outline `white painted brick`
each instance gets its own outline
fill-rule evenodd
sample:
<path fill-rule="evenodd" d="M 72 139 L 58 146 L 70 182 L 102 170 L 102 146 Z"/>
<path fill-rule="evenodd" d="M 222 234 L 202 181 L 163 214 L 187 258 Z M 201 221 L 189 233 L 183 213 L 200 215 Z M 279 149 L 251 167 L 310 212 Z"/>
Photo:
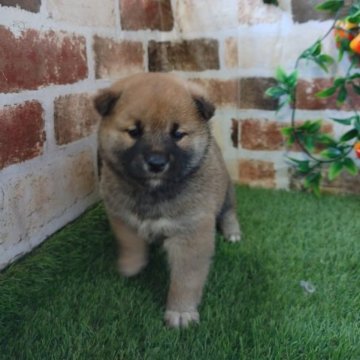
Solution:
<path fill-rule="evenodd" d="M 40 243 L 48 236 L 77 216 L 97 199 L 97 188 L 92 148 L 88 148 L 78 153 L 65 156 L 58 155 L 54 157 L 51 162 L 34 167 L 24 174 L 10 179 L 0 187 L 0 206 L 3 210 L 0 216 L 0 269 L 19 256 L 29 251 Z"/>
<path fill-rule="evenodd" d="M 176 5 L 176 14 L 175 19 L 178 30 L 185 33 L 192 32 L 212 31 L 216 30 L 236 28 L 238 23 L 236 13 L 237 15 L 237 0 L 217 1 L 219 0 L 177 0 Z"/>
<path fill-rule="evenodd" d="M 273 23 L 281 20 L 284 13 L 284 11 L 279 7 L 267 4 L 264 4 L 263 0 L 238 0 L 238 18 L 241 24 L 252 25 L 256 24 L 269 23 Z"/>
<path fill-rule="evenodd" d="M 50 17 L 58 21 L 63 21 L 79 25 L 92 26 L 115 27 L 115 9 L 113 0 L 103 0 L 99 2 L 98 0 L 47 0 L 47 7 Z"/>
<path fill-rule="evenodd" d="M 274 35 L 270 35 L 268 36 L 262 33 L 258 33 L 250 29 L 247 33 L 242 33 L 237 37 L 238 47 L 238 63 L 240 68 L 247 69 L 255 68 L 258 69 L 274 69 L 281 64 L 282 44 L 278 36 Z"/>

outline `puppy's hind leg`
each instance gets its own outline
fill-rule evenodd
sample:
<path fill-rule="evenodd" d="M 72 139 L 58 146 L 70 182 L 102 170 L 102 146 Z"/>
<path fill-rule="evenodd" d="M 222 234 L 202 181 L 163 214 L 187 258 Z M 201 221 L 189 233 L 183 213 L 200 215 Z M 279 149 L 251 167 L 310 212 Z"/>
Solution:
<path fill-rule="evenodd" d="M 236 242 L 241 240 L 241 232 L 239 222 L 237 218 L 236 212 L 236 208 L 235 193 L 233 186 L 229 183 L 226 195 L 222 209 L 220 214 L 217 220 L 217 224 L 225 239 L 231 242 Z"/>
<path fill-rule="evenodd" d="M 116 217 L 109 216 L 110 222 L 120 248 L 120 252 L 118 260 L 118 267 L 119 271 L 123 276 L 128 277 L 134 276 L 138 274 L 146 265 L 148 261 L 147 246 L 146 242 L 138 236 L 138 234 L 120 219 Z"/>

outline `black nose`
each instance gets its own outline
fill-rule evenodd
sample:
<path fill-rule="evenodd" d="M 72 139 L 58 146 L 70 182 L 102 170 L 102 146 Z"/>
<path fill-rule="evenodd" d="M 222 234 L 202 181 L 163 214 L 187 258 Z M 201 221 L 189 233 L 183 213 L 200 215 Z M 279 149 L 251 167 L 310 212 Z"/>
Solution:
<path fill-rule="evenodd" d="M 151 172 L 157 173 L 163 171 L 168 163 L 168 157 L 161 153 L 150 153 L 145 156 L 145 160 L 148 165 Z"/>

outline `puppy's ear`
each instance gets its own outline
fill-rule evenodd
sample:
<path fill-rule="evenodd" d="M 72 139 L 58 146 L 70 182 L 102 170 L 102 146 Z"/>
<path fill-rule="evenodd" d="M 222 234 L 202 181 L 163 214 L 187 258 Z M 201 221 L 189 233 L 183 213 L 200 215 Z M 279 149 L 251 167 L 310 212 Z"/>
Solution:
<path fill-rule="evenodd" d="M 110 90 L 106 89 L 100 92 L 94 99 L 94 104 L 95 108 L 100 115 L 104 117 L 109 115 L 112 111 L 116 103 L 119 99 L 121 95 L 120 93 L 116 93 Z"/>
<path fill-rule="evenodd" d="M 188 81 L 187 84 L 187 88 L 191 95 L 193 99 L 197 111 L 201 117 L 202 118 L 207 121 L 211 119 L 212 118 L 214 114 L 216 109 L 212 102 L 208 99 L 208 96 L 204 88 L 204 87 L 197 83 L 192 81 Z"/>
<path fill-rule="evenodd" d="M 193 98 L 198 112 L 206 121 L 210 120 L 213 116 L 215 112 L 215 107 L 212 103 L 201 96 L 194 96 Z"/>

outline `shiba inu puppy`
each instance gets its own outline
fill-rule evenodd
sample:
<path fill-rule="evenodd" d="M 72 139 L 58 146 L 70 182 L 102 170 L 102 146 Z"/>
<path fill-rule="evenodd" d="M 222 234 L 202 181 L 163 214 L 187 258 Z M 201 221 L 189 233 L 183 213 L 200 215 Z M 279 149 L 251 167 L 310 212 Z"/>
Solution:
<path fill-rule="evenodd" d="M 154 241 L 161 241 L 167 253 L 170 270 L 170 284 L 164 321 L 171 327 L 186 327 L 192 322 L 199 322 L 198 306 L 201 300 L 203 287 L 206 280 L 214 249 L 216 225 L 228 241 L 234 242 L 240 240 L 240 228 L 236 217 L 234 191 L 220 151 L 212 135 L 208 121 L 213 116 L 215 108 L 201 88 L 194 84 L 168 74 L 147 73 L 132 76 L 119 81 L 109 88 L 101 91 L 94 100 L 95 106 L 102 118 L 99 130 L 99 152 L 103 163 L 100 182 L 101 192 L 109 219 L 120 248 L 118 264 L 119 270 L 124 276 L 134 276 L 147 265 L 147 245 Z"/>

